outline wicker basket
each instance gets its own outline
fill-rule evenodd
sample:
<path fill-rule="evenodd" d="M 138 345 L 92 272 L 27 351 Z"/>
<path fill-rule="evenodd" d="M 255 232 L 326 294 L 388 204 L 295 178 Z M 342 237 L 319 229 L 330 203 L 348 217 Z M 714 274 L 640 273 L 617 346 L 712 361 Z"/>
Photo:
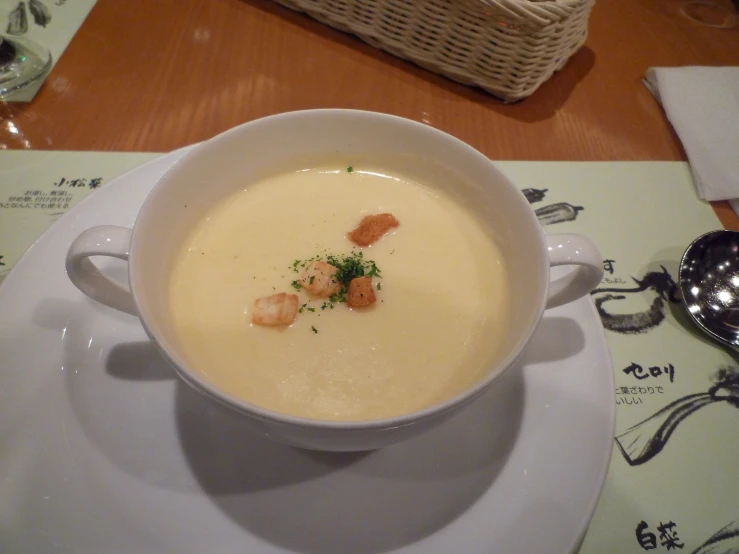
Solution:
<path fill-rule="evenodd" d="M 462 83 L 477 86 L 507 101 L 515 101 L 529 96 L 556 71 L 560 69 L 585 40 L 589 15 L 595 0 L 274 0 L 287 7 L 306 13 L 318 20 L 338 29 L 355 35 L 371 45 Z"/>

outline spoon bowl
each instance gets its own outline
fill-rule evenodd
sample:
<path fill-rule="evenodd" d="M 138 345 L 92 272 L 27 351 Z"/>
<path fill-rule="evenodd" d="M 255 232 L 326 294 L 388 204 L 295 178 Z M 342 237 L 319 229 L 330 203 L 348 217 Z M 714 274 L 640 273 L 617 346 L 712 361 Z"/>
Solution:
<path fill-rule="evenodd" d="M 699 237 L 689 245 L 682 257 L 679 270 L 679 285 L 687 311 L 696 324 L 706 333 L 718 342 L 739 350 L 739 232 L 722 230 L 707 233 Z"/>

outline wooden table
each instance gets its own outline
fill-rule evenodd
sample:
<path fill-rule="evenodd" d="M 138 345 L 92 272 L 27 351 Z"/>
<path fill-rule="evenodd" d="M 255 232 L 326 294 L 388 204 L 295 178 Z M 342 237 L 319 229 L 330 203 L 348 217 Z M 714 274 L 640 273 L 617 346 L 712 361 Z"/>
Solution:
<path fill-rule="evenodd" d="M 0 147 L 66 150 L 167 151 L 208 138 L 239 123 L 283 111 L 323 107 L 356 108 L 386 112 L 421 121 L 459 137 L 495 160 L 685 160 L 685 153 L 661 109 L 641 82 L 647 67 L 682 65 L 739 65 L 739 26 L 721 30 L 695 23 L 679 13 L 685 0 L 598 0 L 592 14 L 588 41 L 565 67 L 529 98 L 509 106 L 479 91 L 452 82 L 383 53 L 358 40 L 266 0 L 100 0 L 31 104 L 0 104 L 0 114 L 5 126 L 11 121 L 19 132 L 0 134 Z M 714 205 L 723 225 L 739 230 L 739 220 L 724 202 Z"/>

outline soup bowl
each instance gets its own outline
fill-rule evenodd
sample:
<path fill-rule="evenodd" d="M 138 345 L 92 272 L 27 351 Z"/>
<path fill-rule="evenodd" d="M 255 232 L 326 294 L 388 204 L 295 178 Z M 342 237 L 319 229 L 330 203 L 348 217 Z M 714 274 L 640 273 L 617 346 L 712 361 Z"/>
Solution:
<path fill-rule="evenodd" d="M 362 111 L 329 109 L 285 113 L 245 123 L 195 147 L 164 175 L 147 198 L 132 229 L 110 226 L 95 227 L 82 232 L 69 248 L 65 266 L 72 282 L 84 293 L 105 305 L 137 316 L 154 345 L 182 379 L 199 392 L 241 413 L 257 432 L 282 443 L 315 450 L 350 451 L 377 449 L 417 435 L 444 421 L 495 384 L 497 379 L 519 359 L 542 317 L 544 310 L 581 298 L 599 283 L 602 276 L 602 257 L 590 240 L 577 234 L 545 235 L 525 196 L 481 153 L 454 137 L 423 124 L 390 115 Z M 192 367 L 179 344 L 169 305 L 170 279 L 175 258 L 191 230 L 208 211 L 230 195 L 284 168 L 315 161 L 374 160 L 435 184 L 481 222 L 494 237 L 504 259 L 510 287 L 510 313 L 499 357 L 491 361 L 481 379 L 461 392 L 427 408 L 393 417 L 362 421 L 335 421 L 291 416 L 246 401 L 208 381 L 202 368 Z M 100 271 L 90 257 L 104 255 L 128 261 L 128 283 L 117 282 Z M 557 279 L 550 279 L 551 266 L 572 265 L 573 269 Z M 246 247 L 261 237 L 246 237 Z"/>

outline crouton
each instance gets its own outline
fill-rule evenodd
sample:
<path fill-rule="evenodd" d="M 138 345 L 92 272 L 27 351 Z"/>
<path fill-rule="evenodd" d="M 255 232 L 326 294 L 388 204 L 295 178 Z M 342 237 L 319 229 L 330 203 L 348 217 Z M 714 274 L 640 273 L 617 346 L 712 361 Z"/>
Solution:
<path fill-rule="evenodd" d="M 341 285 L 336 278 L 336 273 L 338 268 L 324 261 L 313 261 L 308 264 L 300 281 L 300 285 L 307 291 L 315 296 L 327 298 L 337 293 L 341 289 Z"/>
<path fill-rule="evenodd" d="M 294 322 L 298 312 L 298 296 L 294 294 L 279 293 L 270 296 L 258 298 L 255 302 L 254 310 L 250 319 L 254 324 L 264 326 L 278 326 L 289 325 Z"/>
<path fill-rule="evenodd" d="M 372 285 L 372 278 L 368 276 L 353 278 L 349 284 L 347 296 L 347 305 L 353 308 L 366 307 L 376 302 L 376 298 L 373 286 Z"/>
<path fill-rule="evenodd" d="M 364 216 L 358 227 L 348 234 L 348 238 L 357 245 L 361 247 L 368 246 L 376 242 L 389 231 L 394 228 L 399 226 L 399 222 L 391 213 L 385 213 L 381 214 Z"/>

